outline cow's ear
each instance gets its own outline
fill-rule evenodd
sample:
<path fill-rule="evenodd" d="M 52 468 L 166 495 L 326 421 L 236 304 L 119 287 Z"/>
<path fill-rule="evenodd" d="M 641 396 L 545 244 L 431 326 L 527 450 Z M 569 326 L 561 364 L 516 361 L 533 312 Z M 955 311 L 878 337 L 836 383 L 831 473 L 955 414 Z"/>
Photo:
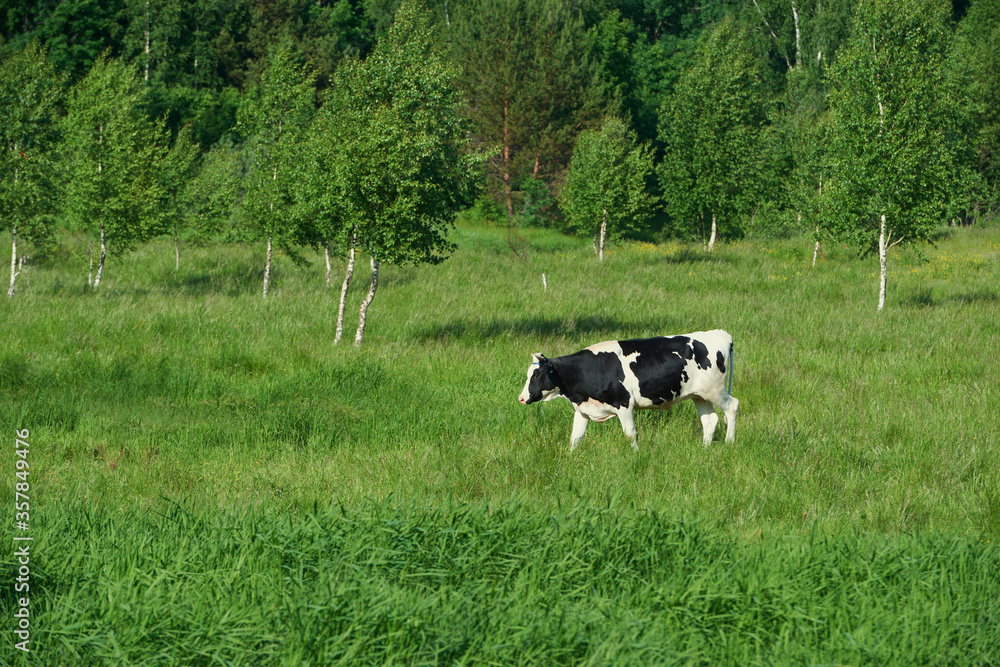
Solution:
<path fill-rule="evenodd" d="M 533 363 L 541 364 L 541 363 L 545 361 L 545 356 L 541 353 L 536 353 L 532 354 Z"/>

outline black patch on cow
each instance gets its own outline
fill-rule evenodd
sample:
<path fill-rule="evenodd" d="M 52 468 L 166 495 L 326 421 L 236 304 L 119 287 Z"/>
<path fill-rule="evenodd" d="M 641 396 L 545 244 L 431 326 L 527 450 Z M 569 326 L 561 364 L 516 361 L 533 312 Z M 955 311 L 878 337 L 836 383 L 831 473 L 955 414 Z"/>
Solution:
<path fill-rule="evenodd" d="M 702 342 L 695 339 L 691 341 L 694 354 L 694 361 L 701 370 L 707 370 L 711 368 L 711 361 L 709 357 L 709 353 L 707 348 Z"/>
<path fill-rule="evenodd" d="M 630 395 L 623 383 L 625 378 L 622 361 L 615 352 L 594 352 L 584 350 L 571 355 L 550 359 L 549 363 L 554 372 L 551 376 L 563 395 L 575 405 L 579 405 L 593 399 L 616 408 L 627 407 L 630 403 Z"/>
<path fill-rule="evenodd" d="M 717 351 L 716 360 L 717 366 L 721 374 L 726 374 L 725 358 L 721 350 Z"/>
<path fill-rule="evenodd" d="M 640 395 L 657 405 L 672 401 L 680 396 L 683 384 L 690 380 L 685 368 L 689 360 L 694 359 L 699 368 L 708 369 L 711 365 L 706 346 L 699 341 L 694 341 L 685 335 L 659 338 L 619 341 L 624 357 L 638 352 L 638 357 L 630 363 L 630 368 L 638 379 Z"/>

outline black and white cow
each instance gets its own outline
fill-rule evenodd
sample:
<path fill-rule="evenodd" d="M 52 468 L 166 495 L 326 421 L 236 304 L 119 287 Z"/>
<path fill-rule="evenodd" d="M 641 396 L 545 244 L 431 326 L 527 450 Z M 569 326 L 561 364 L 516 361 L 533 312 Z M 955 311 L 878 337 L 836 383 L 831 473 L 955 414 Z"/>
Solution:
<path fill-rule="evenodd" d="M 634 450 L 638 451 L 634 419 L 635 409 L 664 409 L 686 399 L 694 401 L 702 422 L 704 445 L 710 444 L 719 419 L 713 405 L 723 410 L 727 426 L 726 441 L 733 441 L 739 401 L 730 395 L 732 375 L 733 341 L 729 334 L 721 329 L 666 337 L 600 342 L 574 354 L 549 359 L 540 353 L 534 354 L 519 401 L 524 405 L 564 397 L 576 408 L 569 451 L 574 449 L 584 435 L 589 421 L 602 422 L 616 415 Z M 728 369 L 730 389 L 726 389 Z"/>

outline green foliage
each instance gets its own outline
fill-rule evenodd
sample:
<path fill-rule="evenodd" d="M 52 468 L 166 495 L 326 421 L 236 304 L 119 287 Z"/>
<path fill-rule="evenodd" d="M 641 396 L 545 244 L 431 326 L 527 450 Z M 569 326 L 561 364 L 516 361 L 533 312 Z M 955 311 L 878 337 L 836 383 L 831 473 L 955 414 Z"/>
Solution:
<path fill-rule="evenodd" d="M 826 218 L 826 229 L 836 237 L 854 243 L 864 251 L 877 252 L 881 217 L 886 218 L 888 245 L 927 239 L 941 222 L 954 185 L 952 150 L 946 139 L 954 117 L 955 97 L 947 89 L 942 68 L 948 37 L 946 27 L 951 5 L 933 0 L 917 0 L 903 5 L 885 0 L 872 0 L 859 3 L 853 35 L 830 74 L 835 87 L 830 93 L 833 121 L 830 154 L 830 206 Z"/>
<path fill-rule="evenodd" d="M 317 242 L 314 230 L 294 215 L 295 190 L 297 169 L 295 163 L 302 146 L 306 129 L 314 113 L 315 76 L 310 70 L 295 65 L 287 51 L 280 51 L 273 55 L 260 83 L 245 98 L 239 112 L 236 130 L 244 139 L 243 150 L 246 157 L 246 173 L 242 180 L 235 211 L 236 237 L 247 242 L 268 239 L 296 260 L 300 259 L 299 247 Z"/>
<path fill-rule="evenodd" d="M 510 220 L 522 207 L 520 186 L 530 177 L 539 179 L 548 187 L 567 168 L 577 133 L 596 124 L 605 113 L 617 111 L 618 100 L 608 96 L 617 94 L 614 82 L 601 80 L 603 65 L 590 57 L 602 50 L 595 46 L 579 7 L 555 0 L 463 0 L 452 9 L 450 23 L 444 30 L 451 60 L 458 68 L 458 84 L 468 101 L 467 113 L 471 121 L 476 147 L 500 150 L 488 162 L 486 189 L 507 209 Z M 608 45 L 607 49 L 614 52 L 616 45 Z"/>
<path fill-rule="evenodd" d="M 48 248 L 53 241 L 52 214 L 56 209 L 52 172 L 55 168 L 51 153 L 56 139 L 57 105 L 61 98 L 61 84 L 45 51 L 32 41 L 19 52 L 0 60 L 0 176 L 0 218 L 6 228 L 15 230 L 20 240 L 26 239 L 40 249 Z"/>
<path fill-rule="evenodd" d="M 646 182 L 652 172 L 652 154 L 648 144 L 637 144 L 635 135 L 620 118 L 608 117 L 599 130 L 582 132 L 578 140 L 562 196 L 564 210 L 570 227 L 592 235 L 606 222 L 608 238 L 618 239 L 627 231 L 640 229 L 651 213 L 652 199 L 646 192 Z"/>
<path fill-rule="evenodd" d="M 396 264 L 441 262 L 455 248 L 445 237 L 458 209 L 473 202 L 481 156 L 465 154 L 466 133 L 459 116 L 459 96 L 452 84 L 454 72 L 434 50 L 427 12 L 415 2 L 400 5 L 392 28 L 365 61 L 345 63 L 338 71 L 326 113 L 327 155 L 338 162 L 332 170 L 339 193 L 339 217 L 357 234 L 358 246 L 382 262 Z"/>
<path fill-rule="evenodd" d="M 201 166 L 199 146 L 192 139 L 190 126 L 184 126 L 175 138 L 174 144 L 164 157 L 162 168 L 159 173 L 164 200 L 160 206 L 165 213 L 167 227 L 177 236 L 184 229 L 192 225 L 197 214 L 193 205 L 194 183 Z"/>
<path fill-rule="evenodd" d="M 127 251 L 163 230 L 165 209 L 161 206 L 164 190 L 158 174 L 166 151 L 166 138 L 163 130 L 145 117 L 139 106 L 139 83 L 134 72 L 124 62 L 102 55 L 83 79 L 73 86 L 69 92 L 66 115 L 62 122 L 63 150 L 67 166 L 64 185 L 66 215 L 73 224 L 95 237 L 102 230 L 113 253 Z"/>
<path fill-rule="evenodd" d="M 947 68 L 949 80 L 960 97 L 958 108 L 961 125 L 958 136 L 948 137 L 955 144 L 958 152 L 960 176 L 964 191 L 960 193 L 959 214 L 971 224 L 981 217 L 995 216 L 1000 209 L 1000 48 L 1000 4 L 995 0 L 976 0 L 957 29 Z"/>
<path fill-rule="evenodd" d="M 666 211 L 673 217 L 680 233 L 686 236 L 697 230 L 696 220 L 719 215 L 722 230 L 735 233 L 737 215 L 749 212 L 758 199 L 764 174 L 758 146 L 765 119 L 765 103 L 759 83 L 760 71 L 757 59 L 750 49 L 748 30 L 729 18 L 713 29 L 698 49 L 694 65 L 682 73 L 672 96 L 664 104 L 660 118 L 660 139 L 666 146 L 664 158 L 658 169 Z"/>

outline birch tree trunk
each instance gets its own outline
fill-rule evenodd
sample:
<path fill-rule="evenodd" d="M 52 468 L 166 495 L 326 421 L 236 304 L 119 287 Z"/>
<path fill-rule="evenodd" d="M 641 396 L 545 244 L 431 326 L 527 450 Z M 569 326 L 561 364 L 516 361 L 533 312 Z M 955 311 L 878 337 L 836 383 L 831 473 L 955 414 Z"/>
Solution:
<path fill-rule="evenodd" d="M 359 313 L 359 323 L 355 338 L 355 345 L 359 346 L 363 339 L 366 323 L 367 310 L 375 296 L 378 283 L 379 262 L 372 256 L 371 261 L 372 275 L 369 293 L 362 302 Z"/>
<path fill-rule="evenodd" d="M 324 243 L 325 259 L 326 266 L 325 281 L 325 286 L 329 287 L 332 272 L 330 256 L 329 246 L 328 242 Z"/>
<path fill-rule="evenodd" d="M 11 278 L 8 293 L 8 297 L 13 297 L 15 289 L 15 283 L 17 276 L 17 227 L 16 222 L 12 224 L 12 248 L 11 271 Z M 14 188 L 17 189 L 19 173 L 15 167 L 14 176 Z M 15 154 L 18 150 L 18 144 L 15 144 Z"/>
<path fill-rule="evenodd" d="M 94 280 L 93 287 L 95 288 L 99 287 L 102 275 L 106 257 L 106 241 L 104 221 L 102 219 L 100 231 L 100 251 L 97 274 Z"/>
<path fill-rule="evenodd" d="M 89 257 L 88 287 L 93 287 L 93 243 L 91 238 L 89 245 L 88 253 Z"/>
<path fill-rule="evenodd" d="M 795 68 L 798 68 L 801 62 L 801 38 L 799 14 L 796 6 L 794 0 L 792 0 L 791 7 L 793 16 L 795 33 Z"/>
<path fill-rule="evenodd" d="M 889 247 L 886 228 L 886 215 L 882 214 L 880 220 L 879 237 L 878 246 L 880 269 L 880 281 L 879 298 L 877 312 L 882 312 L 885 302 L 887 283 L 887 251 Z"/>
<path fill-rule="evenodd" d="M 266 262 L 263 283 L 263 298 L 267 298 L 268 295 L 271 269 L 272 251 L 272 238 L 270 234 L 268 237 L 266 255 Z"/>
<path fill-rule="evenodd" d="M 598 255 L 601 262 L 603 262 L 604 249 L 606 241 L 607 225 L 607 211 L 604 209 L 602 223 L 600 229 L 599 251 Z"/>
<path fill-rule="evenodd" d="M 9 297 L 13 297 L 15 290 L 15 284 L 18 273 L 17 268 L 17 228 L 15 223 L 12 227 L 12 247 L 11 274 L 9 288 L 7 295 Z"/>
<path fill-rule="evenodd" d="M 818 255 L 820 251 L 820 241 L 818 240 L 819 230 L 818 224 L 815 231 L 817 236 L 817 240 L 815 242 L 812 263 L 813 268 L 815 267 Z"/>
<path fill-rule="evenodd" d="M 710 236 L 708 244 L 708 251 L 711 252 L 713 251 L 717 238 L 717 223 L 716 214 L 712 213 L 712 218 Z"/>
<path fill-rule="evenodd" d="M 353 276 L 355 261 L 355 239 L 352 235 L 352 239 L 347 267 L 341 291 L 337 320 L 334 344 L 339 344 L 343 334 L 343 326 L 347 295 L 348 288 Z"/>

